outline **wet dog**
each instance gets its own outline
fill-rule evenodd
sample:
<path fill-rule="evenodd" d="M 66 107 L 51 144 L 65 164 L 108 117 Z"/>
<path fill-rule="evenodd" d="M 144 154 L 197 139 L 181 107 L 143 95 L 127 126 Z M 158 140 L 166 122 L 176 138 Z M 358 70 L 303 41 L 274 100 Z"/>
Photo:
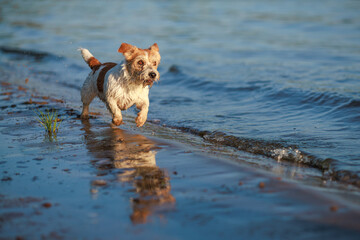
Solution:
<path fill-rule="evenodd" d="M 149 90 L 153 83 L 159 80 L 160 75 L 157 70 L 161 58 L 158 46 L 155 42 L 149 49 L 141 49 L 123 42 L 118 50 L 118 52 L 123 54 L 125 59 L 123 63 L 118 64 L 110 62 L 105 63 L 101 63 L 86 49 L 80 48 L 81 53 L 83 58 L 92 70 L 86 79 L 81 90 L 81 100 L 83 104 L 83 109 L 80 117 L 87 120 L 89 112 L 89 106 L 93 99 L 97 96 L 105 103 L 112 115 L 112 123 L 118 126 L 123 123 L 122 118 L 121 110 L 125 110 L 134 105 L 140 110 L 135 120 L 137 127 L 143 126 L 147 119 L 149 104 Z"/>

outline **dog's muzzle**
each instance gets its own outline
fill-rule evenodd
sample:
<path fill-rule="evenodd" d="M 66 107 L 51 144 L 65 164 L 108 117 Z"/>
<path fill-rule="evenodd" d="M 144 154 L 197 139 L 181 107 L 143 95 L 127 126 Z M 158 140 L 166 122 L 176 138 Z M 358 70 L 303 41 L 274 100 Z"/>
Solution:
<path fill-rule="evenodd" d="M 150 88 L 157 79 L 157 75 L 158 76 L 156 72 L 153 71 L 148 74 L 149 78 L 147 78 L 144 82 L 144 86 L 149 85 L 150 85 Z"/>

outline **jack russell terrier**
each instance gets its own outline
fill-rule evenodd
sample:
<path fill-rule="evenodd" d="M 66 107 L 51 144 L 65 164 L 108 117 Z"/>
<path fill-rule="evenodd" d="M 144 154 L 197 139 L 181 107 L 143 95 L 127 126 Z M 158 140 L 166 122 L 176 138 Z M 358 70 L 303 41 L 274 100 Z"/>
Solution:
<path fill-rule="evenodd" d="M 110 62 L 105 63 L 101 63 L 86 49 L 80 48 L 81 53 L 83 58 L 92 70 L 86 79 L 81 90 L 81 100 L 83 104 L 83 109 L 81 115 L 81 119 L 87 119 L 89 112 L 89 106 L 93 99 L 97 96 L 105 103 L 112 115 L 112 122 L 117 126 L 123 123 L 122 118 L 121 110 L 126 110 L 135 104 L 139 111 L 135 120 L 137 127 L 143 126 L 147 119 L 149 104 L 149 90 L 155 81 L 159 81 L 160 75 L 157 69 L 160 63 L 161 58 L 158 46 L 155 42 L 149 49 L 141 49 L 123 42 L 117 52 L 124 54 L 125 61 L 119 64 Z"/>

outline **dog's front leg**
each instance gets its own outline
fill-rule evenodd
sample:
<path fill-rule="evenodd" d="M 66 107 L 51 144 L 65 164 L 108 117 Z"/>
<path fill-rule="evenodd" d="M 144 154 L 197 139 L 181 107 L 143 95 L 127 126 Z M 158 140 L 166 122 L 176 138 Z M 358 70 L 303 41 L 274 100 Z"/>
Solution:
<path fill-rule="evenodd" d="M 137 115 L 136 119 L 135 120 L 137 127 L 140 127 L 144 125 L 147 119 L 148 110 L 149 106 L 149 104 L 148 102 L 144 102 L 146 103 L 136 104 L 136 106 L 140 111 Z"/>
<path fill-rule="evenodd" d="M 116 100 L 112 98 L 108 98 L 107 100 L 107 104 L 108 108 L 112 114 L 113 120 L 112 118 L 113 125 L 114 123 L 117 127 L 118 126 L 122 124 L 123 124 L 121 111 L 118 107 L 117 105 L 117 101 Z"/>

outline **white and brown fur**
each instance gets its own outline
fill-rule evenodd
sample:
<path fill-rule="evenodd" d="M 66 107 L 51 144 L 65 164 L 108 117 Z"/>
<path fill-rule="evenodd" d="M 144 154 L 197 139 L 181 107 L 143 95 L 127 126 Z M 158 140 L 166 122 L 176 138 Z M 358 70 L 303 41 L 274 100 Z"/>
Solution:
<path fill-rule="evenodd" d="M 118 51 L 124 55 L 125 61 L 119 64 L 107 62 L 102 64 L 86 49 L 80 47 L 81 55 L 92 70 L 86 79 L 81 90 L 81 99 L 83 104 L 83 108 L 81 118 L 86 119 L 89 113 L 89 106 L 93 99 L 97 96 L 105 103 L 112 115 L 112 122 L 117 126 L 123 123 L 122 118 L 121 110 L 125 110 L 134 105 L 140 110 L 135 120 L 137 127 L 143 126 L 147 119 L 149 104 L 149 89 L 152 85 L 154 81 L 159 81 L 160 75 L 157 70 L 161 57 L 159 53 L 159 49 L 156 43 L 147 49 L 141 49 L 126 43 L 122 43 Z"/>

